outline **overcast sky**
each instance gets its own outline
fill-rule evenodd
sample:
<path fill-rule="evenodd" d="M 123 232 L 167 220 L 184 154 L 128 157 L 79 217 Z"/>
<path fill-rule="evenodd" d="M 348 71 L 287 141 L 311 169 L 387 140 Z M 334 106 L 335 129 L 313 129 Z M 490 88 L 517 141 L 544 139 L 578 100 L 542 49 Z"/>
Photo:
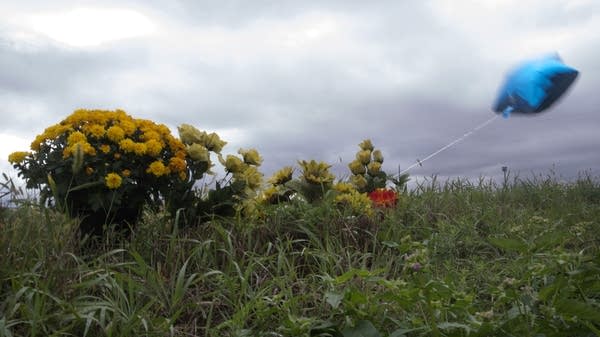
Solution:
<path fill-rule="evenodd" d="M 557 51 L 565 63 L 579 70 L 580 76 L 566 96 L 545 113 L 529 118 L 499 119 L 409 172 L 415 178 L 436 174 L 442 177 L 488 177 L 500 175 L 502 165 L 522 174 L 555 172 L 566 179 L 588 170 L 597 176 L 600 165 L 600 0 L 466 0 L 312 1 L 254 0 L 202 1 L 194 0 L 0 1 L 0 170 L 16 176 L 6 161 L 9 152 L 27 149 L 32 139 L 49 125 L 59 122 L 77 108 L 123 109 L 133 116 L 167 124 L 175 134 L 177 124 L 188 123 L 210 132 L 217 132 L 227 141 L 226 152 L 234 153 L 240 148 L 256 148 L 264 158 L 263 170 L 266 174 L 304 158 L 331 162 L 339 175 L 347 173 L 346 164 L 352 160 L 360 142 L 369 137 L 385 156 L 384 168 L 391 173 L 406 168 L 492 117 L 491 105 L 507 71 L 519 61 Z"/>

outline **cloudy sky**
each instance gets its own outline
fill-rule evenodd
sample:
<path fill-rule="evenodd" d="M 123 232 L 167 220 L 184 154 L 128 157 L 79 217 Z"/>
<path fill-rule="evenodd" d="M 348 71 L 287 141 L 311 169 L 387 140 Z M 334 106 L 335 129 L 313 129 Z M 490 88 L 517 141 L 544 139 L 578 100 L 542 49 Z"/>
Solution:
<path fill-rule="evenodd" d="M 367 137 L 384 152 L 386 172 L 407 168 L 493 116 L 490 107 L 507 70 L 521 60 L 557 51 L 565 62 L 580 71 L 580 76 L 566 96 L 544 114 L 529 118 L 499 119 L 409 172 L 414 176 L 467 177 L 498 176 L 503 165 L 523 175 L 553 171 L 566 179 L 586 170 L 598 175 L 600 164 L 600 34 L 600 0 L 449 0 L 329 1 L 239 0 L 215 1 L 181 0 L 161 1 L 157 0 L 49 1 L 0 1 L 0 170 L 15 176 L 6 159 L 11 151 L 26 150 L 32 139 L 50 125 L 58 122 L 78 108 L 124 109 L 133 116 L 166 124 L 175 132 L 178 124 L 187 123 L 217 134 L 229 142 L 225 152 L 235 153 L 239 148 L 257 148 L 264 158 L 263 170 L 266 174 L 304 158 L 328 161 L 339 174 L 348 174 L 345 165 L 353 159 L 358 144 Z"/>

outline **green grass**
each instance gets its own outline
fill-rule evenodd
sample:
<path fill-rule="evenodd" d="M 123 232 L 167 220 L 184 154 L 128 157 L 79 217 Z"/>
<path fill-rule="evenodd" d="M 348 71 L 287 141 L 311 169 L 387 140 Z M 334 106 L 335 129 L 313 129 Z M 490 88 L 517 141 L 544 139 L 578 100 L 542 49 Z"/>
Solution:
<path fill-rule="evenodd" d="M 552 176 L 535 176 L 529 179 L 512 179 L 500 185 L 484 179 L 474 183 L 459 179 L 441 183 L 432 178 L 402 197 L 396 209 L 382 211 L 373 219 L 352 217 L 342 211 L 323 205 L 309 205 L 297 202 L 265 209 L 262 220 L 215 219 L 195 228 L 180 228 L 162 214 L 147 212 L 127 241 L 112 233 L 94 245 L 78 238 L 78 221 L 28 202 L 15 209 L 0 209 L 0 336 L 441 336 L 600 336 L 600 185 L 595 177 L 583 176 L 574 183 L 560 183 Z"/>

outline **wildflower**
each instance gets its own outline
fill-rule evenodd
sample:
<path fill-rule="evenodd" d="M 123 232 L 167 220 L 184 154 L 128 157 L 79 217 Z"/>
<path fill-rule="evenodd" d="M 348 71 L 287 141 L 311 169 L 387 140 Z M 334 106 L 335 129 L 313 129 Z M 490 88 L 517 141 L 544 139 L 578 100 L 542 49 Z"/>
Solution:
<path fill-rule="evenodd" d="M 16 151 L 18 152 L 14 152 L 9 155 L 8 158 L 9 163 L 14 164 L 18 164 L 24 161 L 26 157 L 30 154 L 29 152 L 21 151 Z"/>
<path fill-rule="evenodd" d="M 116 189 L 120 187 L 122 183 L 122 178 L 116 173 L 108 173 L 105 178 L 105 182 L 106 186 L 110 189 Z"/>
<path fill-rule="evenodd" d="M 131 171 L 129 169 L 126 169 L 122 170 L 121 174 L 125 177 L 129 177 L 131 175 Z"/>
<path fill-rule="evenodd" d="M 263 160 L 256 149 L 249 149 L 247 150 L 241 149 L 237 152 L 243 157 L 243 160 L 246 164 L 251 165 L 259 166 L 262 162 Z"/>
<path fill-rule="evenodd" d="M 291 166 L 287 166 L 285 167 L 284 167 L 278 171 L 269 179 L 269 183 L 270 183 L 275 186 L 282 185 L 291 180 L 292 178 L 293 173 L 293 169 Z"/>

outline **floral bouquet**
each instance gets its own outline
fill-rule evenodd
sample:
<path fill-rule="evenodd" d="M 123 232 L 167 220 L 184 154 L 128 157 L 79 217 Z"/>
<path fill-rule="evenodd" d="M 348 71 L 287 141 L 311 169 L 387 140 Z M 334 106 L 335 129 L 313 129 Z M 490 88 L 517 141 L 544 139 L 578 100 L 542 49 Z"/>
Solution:
<path fill-rule="evenodd" d="M 123 220 L 134 223 L 144 204 L 157 205 L 165 201 L 163 196 L 175 187 L 189 181 L 188 155 L 184 144 L 172 135 L 168 127 L 148 120 L 134 118 L 122 111 L 86 110 L 81 109 L 76 111 L 59 123 L 49 127 L 32 142 L 30 152 L 16 152 L 9 155 L 9 160 L 25 180 L 28 188 L 40 188 L 42 199 L 65 209 L 72 215 L 86 215 L 101 220 L 91 226 Z M 87 228 L 94 231 L 98 228 Z"/>
<path fill-rule="evenodd" d="M 350 181 L 358 191 L 366 193 L 375 206 L 384 208 L 389 207 L 393 207 L 397 204 L 398 192 L 387 187 L 387 182 L 390 181 L 396 185 L 396 189 L 401 188 L 405 185 L 408 180 L 408 175 L 402 175 L 398 178 L 394 178 L 385 173 L 382 169 L 384 158 L 381 151 L 374 148 L 371 140 L 367 139 L 359 144 L 360 149 L 356 154 L 356 158 L 348 166 L 352 174 Z"/>

